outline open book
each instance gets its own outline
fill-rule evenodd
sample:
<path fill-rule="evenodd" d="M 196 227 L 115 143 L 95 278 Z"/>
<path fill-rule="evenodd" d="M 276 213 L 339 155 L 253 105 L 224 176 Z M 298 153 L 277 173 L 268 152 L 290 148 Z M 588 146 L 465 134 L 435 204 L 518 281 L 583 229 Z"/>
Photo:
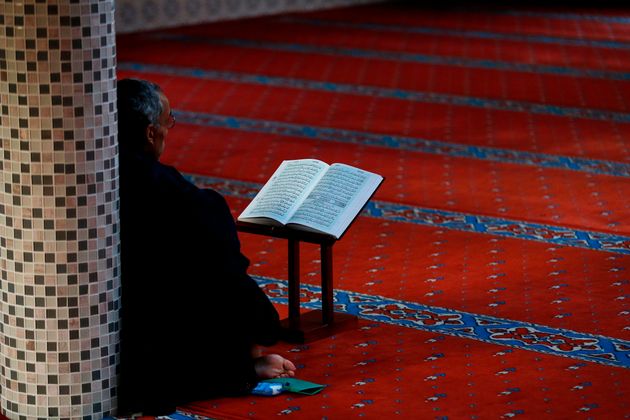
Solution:
<path fill-rule="evenodd" d="M 330 165 L 317 159 L 285 160 L 238 218 L 239 221 L 269 225 L 282 225 L 297 229 L 324 233 L 339 239 L 379 186 L 383 180 L 382 176 L 351 166 L 338 163 Z"/>

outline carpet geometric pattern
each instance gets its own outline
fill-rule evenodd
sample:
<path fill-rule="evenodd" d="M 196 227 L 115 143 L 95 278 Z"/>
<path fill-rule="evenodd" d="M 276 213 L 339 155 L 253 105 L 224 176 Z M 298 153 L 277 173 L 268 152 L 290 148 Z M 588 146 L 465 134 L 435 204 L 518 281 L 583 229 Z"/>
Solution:
<path fill-rule="evenodd" d="M 335 310 L 359 316 L 357 328 L 302 345 L 279 343 L 273 349 L 296 362 L 299 378 L 329 386 L 315 396 L 288 395 L 214 399 L 187 404 L 168 418 L 271 418 L 280 415 L 311 419 L 398 416 L 402 418 L 630 418 L 630 20 L 630 9 L 563 5 L 456 3 L 433 8 L 413 2 L 387 2 L 380 4 L 226 22 L 125 35 L 118 40 L 118 77 L 142 77 L 159 83 L 169 98 L 178 122 L 169 137 L 163 161 L 180 169 L 193 183 L 222 192 L 236 218 L 283 160 L 313 157 L 330 163 L 343 162 L 384 175 L 385 181 L 345 236 L 334 245 Z M 287 259 L 284 240 L 241 234 L 242 249 L 252 262 L 250 271 L 284 317 L 287 312 Z M 316 246 L 302 244 L 302 310 L 320 307 L 320 256 Z"/>

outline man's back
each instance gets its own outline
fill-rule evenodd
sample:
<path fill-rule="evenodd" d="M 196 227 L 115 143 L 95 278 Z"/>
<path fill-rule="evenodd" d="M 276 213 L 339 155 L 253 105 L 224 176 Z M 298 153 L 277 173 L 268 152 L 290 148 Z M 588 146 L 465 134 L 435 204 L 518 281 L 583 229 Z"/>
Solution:
<path fill-rule="evenodd" d="M 175 169 L 140 155 L 121 156 L 121 191 L 122 344 L 121 356 L 123 367 L 133 365 L 135 376 L 125 378 L 123 368 L 123 389 L 148 393 L 141 398 L 163 402 L 172 400 L 171 405 L 202 389 L 208 391 L 203 395 L 246 392 L 255 380 L 251 358 L 247 351 L 254 343 L 271 344 L 277 340 L 279 324 L 276 311 L 253 280 L 245 273 L 249 262 L 241 253 L 233 218 L 222 196 L 211 190 L 200 190 L 183 178 Z M 229 371 L 221 375 L 215 363 L 218 357 L 228 361 Z M 213 377 L 224 377 L 221 389 L 214 389 Z M 239 359 L 236 368 L 229 361 L 233 358 Z M 217 337 L 221 342 L 212 342 Z"/>

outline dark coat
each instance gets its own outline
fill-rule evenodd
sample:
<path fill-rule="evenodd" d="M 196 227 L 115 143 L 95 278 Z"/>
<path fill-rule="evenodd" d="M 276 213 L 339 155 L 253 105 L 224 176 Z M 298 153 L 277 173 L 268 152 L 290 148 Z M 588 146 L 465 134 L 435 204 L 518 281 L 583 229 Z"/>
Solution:
<path fill-rule="evenodd" d="M 138 153 L 126 153 L 122 149 L 120 159 L 121 276 L 122 280 L 121 361 L 119 406 L 124 410 L 164 413 L 174 410 L 174 405 L 197 399 L 248 392 L 256 381 L 250 350 L 253 344 L 271 345 L 277 341 L 279 334 L 278 314 L 266 296 L 247 272 L 249 261 L 242 255 L 234 221 L 224 198 L 216 191 L 200 189 L 189 182 L 174 168 L 161 164 L 154 158 Z"/>

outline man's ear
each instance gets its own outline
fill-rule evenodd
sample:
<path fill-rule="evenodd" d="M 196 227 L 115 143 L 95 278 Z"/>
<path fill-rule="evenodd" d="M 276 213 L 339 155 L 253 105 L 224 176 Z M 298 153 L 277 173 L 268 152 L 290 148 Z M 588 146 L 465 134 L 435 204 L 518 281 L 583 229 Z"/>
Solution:
<path fill-rule="evenodd" d="M 147 143 L 154 147 L 155 144 L 155 140 L 156 128 L 153 124 L 149 124 L 146 129 L 145 133 L 146 135 Z"/>

